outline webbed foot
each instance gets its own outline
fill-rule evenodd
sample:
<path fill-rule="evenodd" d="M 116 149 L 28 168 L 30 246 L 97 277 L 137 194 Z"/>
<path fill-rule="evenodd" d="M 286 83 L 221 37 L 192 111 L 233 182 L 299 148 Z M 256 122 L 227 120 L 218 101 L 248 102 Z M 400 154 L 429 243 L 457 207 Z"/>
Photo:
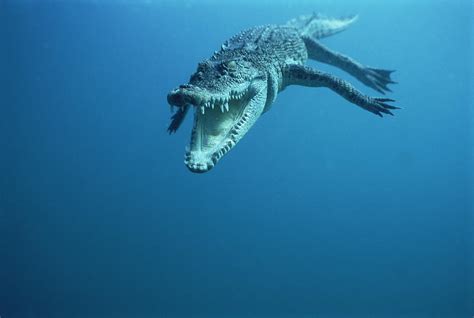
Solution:
<path fill-rule="evenodd" d="M 372 68 L 368 67 L 362 67 L 362 69 L 357 73 L 357 77 L 361 82 L 377 91 L 382 94 L 384 94 L 387 92 L 391 92 L 387 85 L 390 84 L 396 84 L 396 82 L 392 80 L 390 76 L 395 70 L 389 70 Z"/>

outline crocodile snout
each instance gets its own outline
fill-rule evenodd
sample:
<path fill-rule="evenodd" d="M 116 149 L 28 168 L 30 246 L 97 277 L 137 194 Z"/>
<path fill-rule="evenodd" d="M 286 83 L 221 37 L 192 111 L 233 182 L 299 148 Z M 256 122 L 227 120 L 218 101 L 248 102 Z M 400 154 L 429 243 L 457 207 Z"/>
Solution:
<path fill-rule="evenodd" d="M 167 99 L 169 104 L 173 106 L 183 107 L 184 106 L 187 104 L 187 100 L 186 95 L 181 92 L 181 89 L 175 89 L 168 94 Z"/>
<path fill-rule="evenodd" d="M 189 84 L 184 84 L 186 85 L 181 85 L 177 88 L 171 91 L 167 96 L 168 103 L 173 106 L 182 107 L 190 104 L 197 105 L 200 103 L 200 98 L 198 89 L 193 86 Z"/>

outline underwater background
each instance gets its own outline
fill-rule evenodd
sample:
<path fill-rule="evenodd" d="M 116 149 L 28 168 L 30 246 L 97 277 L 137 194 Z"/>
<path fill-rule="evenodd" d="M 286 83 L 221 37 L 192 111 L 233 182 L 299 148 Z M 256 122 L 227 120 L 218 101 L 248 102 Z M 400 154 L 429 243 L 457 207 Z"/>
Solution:
<path fill-rule="evenodd" d="M 473 115 L 473 1 L 348 1 L 12 1 L 0 0 L 1 162 L 0 197 L 0 318 L 62 317 L 474 317 Z M 321 42 L 370 66 L 396 70 L 391 95 L 403 109 L 382 119 L 351 104 L 327 89 L 291 87 L 280 93 L 272 108 L 213 170 L 203 175 L 191 174 L 183 164 L 184 148 L 190 141 L 191 115 L 172 137 L 166 132 L 171 114 L 165 97 L 169 90 L 188 81 L 198 62 L 210 56 L 226 39 L 245 28 L 268 23 L 278 24 L 314 11 L 331 16 L 359 15 L 359 20 L 347 30 Z M 310 61 L 310 65 L 342 77 L 369 95 L 380 96 L 340 70 Z"/>

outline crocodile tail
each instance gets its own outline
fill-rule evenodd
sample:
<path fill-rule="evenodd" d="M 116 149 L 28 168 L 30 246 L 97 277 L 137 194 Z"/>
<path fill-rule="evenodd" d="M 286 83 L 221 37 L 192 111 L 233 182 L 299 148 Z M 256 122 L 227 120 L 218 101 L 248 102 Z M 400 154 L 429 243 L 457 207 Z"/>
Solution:
<path fill-rule="evenodd" d="M 286 26 L 293 27 L 299 30 L 302 37 L 312 37 L 318 39 L 326 37 L 340 32 L 346 29 L 350 25 L 357 20 L 358 16 L 356 15 L 351 16 L 343 18 L 330 18 L 320 14 L 314 13 L 311 15 L 305 15 L 291 20 L 286 23 Z"/>

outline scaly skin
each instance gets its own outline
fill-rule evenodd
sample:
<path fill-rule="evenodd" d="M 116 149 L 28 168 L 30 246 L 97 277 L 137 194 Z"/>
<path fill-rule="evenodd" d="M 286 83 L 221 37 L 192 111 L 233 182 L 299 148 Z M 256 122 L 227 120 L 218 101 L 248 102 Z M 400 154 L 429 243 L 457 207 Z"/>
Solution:
<path fill-rule="evenodd" d="M 176 132 L 192 105 L 195 110 L 194 121 L 190 145 L 186 152 L 185 163 L 191 171 L 199 173 L 209 171 L 244 136 L 263 113 L 269 110 L 278 93 L 291 84 L 316 87 L 328 87 L 351 102 L 378 115 L 392 114 L 390 110 L 396 108 L 385 103 L 391 99 L 366 97 L 347 82 L 325 73 L 303 66 L 308 57 L 341 68 L 371 87 L 382 93 L 389 90 L 387 84 L 394 83 L 390 78 L 391 71 L 369 68 L 341 54 L 332 51 L 320 44 L 316 39 L 340 32 L 354 21 L 356 17 L 344 19 L 331 19 L 316 15 L 296 18 L 281 26 L 274 25 L 260 26 L 246 30 L 226 41 L 218 51 L 209 59 L 199 63 L 197 70 L 191 77 L 189 83 L 179 86 L 168 94 L 169 105 L 179 107 L 168 129 L 169 133 Z"/>

